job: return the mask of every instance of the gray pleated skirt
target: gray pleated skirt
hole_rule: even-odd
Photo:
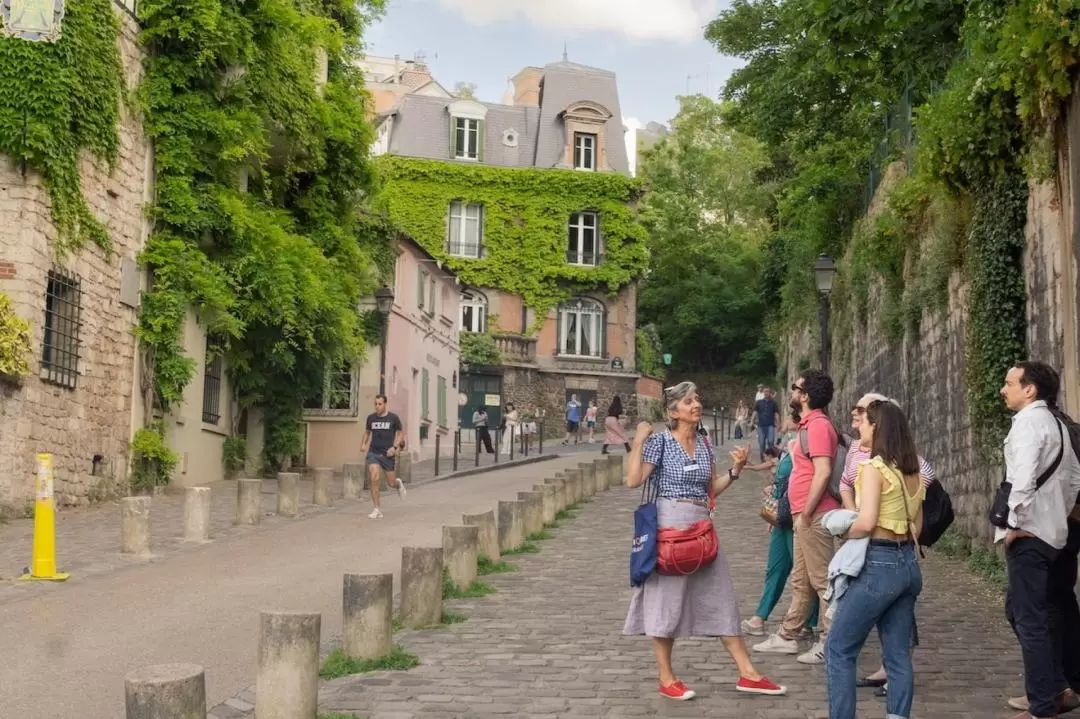
[[[741,615],[729,568],[721,545],[716,561],[711,565],[687,576],[669,576],[653,573],[643,585],[634,589],[623,634],[670,638],[741,636],[740,619]],[[664,528],[683,528],[708,517],[708,509],[694,504],[667,499],[657,499],[659,527]]]

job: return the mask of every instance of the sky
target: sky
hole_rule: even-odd
[[[366,33],[368,54],[409,59],[422,52],[435,78],[450,91],[457,82],[475,83],[478,100],[500,103],[510,78],[526,66],[540,66],[561,60],[565,48],[568,60],[616,72],[624,124],[633,130],[651,121],[666,123],[677,113],[677,95],[701,93],[716,97],[739,60],[720,55],[703,37],[704,26],[728,4],[728,0],[388,0],[386,16]],[[633,132],[626,134],[633,159]]]

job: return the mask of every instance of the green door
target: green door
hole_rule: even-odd
[[[468,374],[462,374],[460,383],[461,387],[460,391],[467,396],[467,403],[460,408],[460,426],[465,429],[473,429],[472,417],[478,406],[485,405],[488,413],[488,426],[493,431],[498,427],[501,420],[504,402],[502,396],[502,377],[498,375]]]

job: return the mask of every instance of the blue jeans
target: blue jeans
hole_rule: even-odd
[[[856,719],[856,677],[858,656],[872,628],[876,625],[882,646],[882,657],[889,681],[886,706],[888,719],[908,719],[913,701],[914,677],[910,654],[915,602],[922,588],[923,582],[913,543],[900,544],[885,540],[871,540],[863,570],[850,584],[838,602],[825,647],[826,674],[829,703],[829,719]]]
[[[766,448],[775,444],[776,436],[776,426],[763,426],[759,425],[757,430],[758,432],[759,448],[761,456],[764,457],[764,453]]]

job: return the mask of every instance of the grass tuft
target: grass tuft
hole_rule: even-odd
[[[466,615],[450,611],[443,611],[440,622],[440,626],[444,626],[462,623],[468,620]]]
[[[539,545],[532,541],[527,540],[517,547],[503,552],[503,554],[508,556],[530,554],[537,554],[541,551]]]
[[[463,590],[459,589],[455,583],[451,580],[448,571],[444,570],[443,575],[443,599],[477,598],[490,595],[496,593],[496,589],[490,585],[479,581],[475,581],[467,588]]]
[[[482,555],[478,559],[478,574],[483,575],[506,573],[511,573],[519,571],[518,565],[503,561],[496,561]]]
[[[378,671],[405,671],[420,665],[419,657],[408,652],[399,645],[394,645],[390,653],[383,657],[366,660],[361,660],[346,656],[342,649],[335,649],[323,663],[320,669],[320,677],[324,679],[332,679],[344,676],[367,673]]]
[[[329,713],[322,713],[318,714],[318,719],[363,719],[356,715],[350,713],[334,712]]]
[[[554,535],[549,532],[545,528],[538,532],[532,534],[527,537],[527,542],[536,542],[554,539]]]

